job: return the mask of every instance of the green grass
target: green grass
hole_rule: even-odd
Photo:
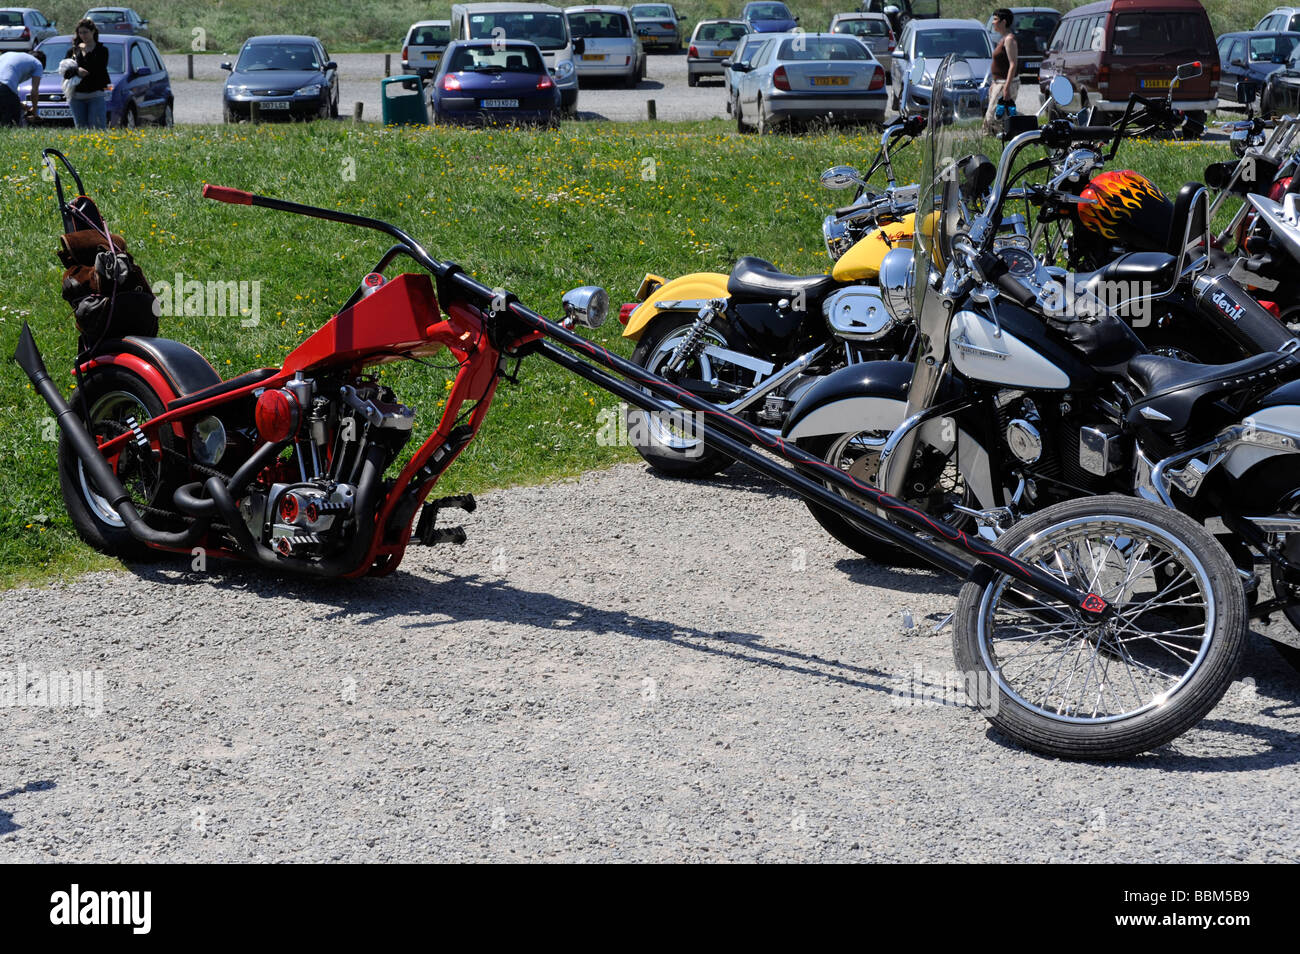
[[[408,130],[329,124],[223,127],[100,133],[0,131],[0,250],[5,292],[0,302],[0,354],[11,355],[22,319],[30,321],[52,371],[70,387],[75,328],[59,292],[61,269],[54,255],[60,228],[55,201],[37,163],[41,146],[54,145],[71,156],[114,231],[122,234],[151,281],[171,280],[178,270],[191,280],[261,281],[261,324],[244,329],[237,318],[164,317],[161,334],[195,346],[225,376],[273,364],[326,319],[388,245],[375,233],[259,209],[201,201],[200,183],[211,182],[383,218],[405,227],[440,257],[454,259],[489,285],[507,288],[533,307],[552,315],[565,288],[591,283],[605,284],[615,305],[630,299],[646,270],[672,277],[692,271],[727,270],[740,254],[756,254],[794,272],[825,272],[829,264],[820,242],[820,220],[844,196],[819,190],[814,181],[822,167],[844,161],[865,163],[874,151],[874,136],[839,133],[788,137],[738,137],[720,122],[671,125],[566,124],[560,132]],[[597,444],[598,412],[616,401],[540,358],[524,362],[518,386],[504,384],[480,438],[447,474],[443,487],[449,493],[544,481],[635,458],[634,451]],[[0,462],[7,481],[0,508],[0,586],[103,565],[78,542],[61,506],[49,413],[15,364],[0,361]],[[1114,167],[1138,167],[1172,192],[1225,149],[1208,145],[1132,144]],[[401,400],[418,407],[417,435],[432,430],[450,374],[406,363],[384,372]],[[614,319],[594,335],[626,356],[632,350]],[[901,182],[915,175],[914,164],[899,166]]]
[[[449,17],[451,3],[430,4],[409,0],[360,0],[344,4],[322,0],[297,0],[291,3],[277,0],[221,0],[215,4],[198,0],[177,0],[163,4],[142,3],[134,8],[149,20],[154,37],[165,52],[191,52],[199,28],[208,51],[233,53],[248,36],[260,33],[302,33],[320,36],[332,52],[397,51],[409,25],[419,19]],[[1248,29],[1277,4],[1270,0],[1248,0],[1230,3],[1226,0],[1205,1],[1215,32]],[[787,0],[804,29],[824,31],[834,13],[858,9],[861,3],[850,0]],[[690,28],[700,18],[739,16],[744,0],[686,0],[675,4]],[[997,4],[964,0],[943,0],[944,16],[974,18],[984,22]],[[63,0],[41,6],[68,33],[89,5],[73,5]],[[1037,0],[1033,5],[1055,6],[1063,11],[1078,4]]]

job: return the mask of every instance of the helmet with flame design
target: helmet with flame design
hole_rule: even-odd
[[[1134,251],[1163,249],[1166,245],[1173,211],[1172,203],[1152,182],[1140,173],[1130,170],[1104,172],[1092,179],[1081,194],[1081,198],[1095,200],[1076,207],[1081,226],[1097,234],[1109,243]]]

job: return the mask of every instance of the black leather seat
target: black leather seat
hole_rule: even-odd
[[[1128,415],[1133,424],[1140,423],[1168,433],[1185,429],[1196,404],[1202,400],[1242,389],[1300,377],[1300,356],[1273,351],[1251,356],[1240,361],[1222,365],[1209,365],[1187,362],[1160,355],[1146,354],[1137,355],[1130,360],[1127,370],[1131,382],[1145,393],[1145,397],[1134,404]]]
[[[1173,285],[1176,257],[1158,252],[1137,252],[1123,255],[1094,272],[1077,273],[1073,278],[1075,294],[1091,294],[1120,317],[1131,317],[1150,308],[1150,301],[1145,296],[1164,294]]]
[[[190,393],[170,402],[167,406],[167,410],[175,410],[201,401],[237,390],[262,381],[278,373],[278,369],[272,368],[264,368],[250,371],[236,377]]]
[[[829,275],[795,276],[779,271],[770,262],[754,257],[744,257],[738,261],[729,276],[727,290],[732,299],[775,302],[780,299],[797,300],[801,295],[805,308],[810,310],[840,284]]]

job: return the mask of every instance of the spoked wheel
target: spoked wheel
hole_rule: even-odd
[[[918,447],[904,498],[919,509],[960,529],[966,529],[973,520],[970,516],[955,509],[955,505],[974,506],[954,460],[929,447]],[[801,449],[834,465],[861,485],[876,487],[880,453],[890,435],[890,431],[864,431],[837,435],[824,435],[797,441]],[[865,557],[885,564],[914,562],[912,555],[901,547],[872,533],[865,527],[823,506],[807,501],[807,506],[817,522],[838,541]],[[828,488],[874,513],[877,509],[862,498],[828,483]]]
[[[672,420],[630,409],[627,416],[629,441],[655,470],[674,476],[694,478],[710,476],[725,469],[733,462],[732,458],[708,448],[690,427],[677,427]],[[630,360],[653,373],[663,375],[677,350],[687,344],[696,319],[687,313],[670,313],[657,318],[646,328]],[[730,349],[724,330],[712,324],[706,328],[691,357],[675,373],[669,372],[677,382],[712,382],[715,378],[730,381],[738,370],[728,364],[719,364],[702,349],[710,344]]]
[[[82,539],[97,550],[119,557],[139,557],[149,550],[129,532],[117,511],[85,472],[84,466],[64,436],[59,447],[59,471],[62,494],[68,514]],[[149,512],[151,508],[170,508],[175,481],[167,458],[175,440],[171,428],[162,428],[152,439],[142,442],[129,438],[108,461],[147,523],[160,529],[178,529],[177,522]],[[164,410],[157,396],[137,376],[115,368],[90,373],[85,383],[90,419],[88,429],[100,445],[129,432]],[[82,408],[80,395],[74,394],[68,401],[76,411]]]
[[[980,693],[988,720],[1021,745],[1054,756],[1085,759],[1120,758],[1148,750],[1170,741],[1206,715],[1226,692],[1243,649],[1248,620],[1242,584],[1231,559],[1209,532],[1185,515],[1138,498],[1102,496],[1056,504],[1024,520],[998,539],[999,548],[1081,590],[1104,597],[1115,612],[1108,620],[1092,623],[1067,605],[1034,594],[1002,573],[982,569],[962,588],[954,617],[954,652],[958,668],[984,682]]]

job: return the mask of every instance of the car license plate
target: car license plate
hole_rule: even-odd
[[[605,54],[583,54],[581,58],[585,61],[602,61],[606,58]]]
[[[58,119],[71,118],[71,112],[70,107],[44,107],[38,109],[38,114],[40,118],[47,119]]]
[[[259,104],[259,109],[266,110],[288,110],[290,107],[290,103],[286,101],[261,101]]]
[[[486,99],[481,101],[482,108],[519,108],[519,99]]]
[[[1155,78],[1141,79],[1141,85],[1143,89],[1168,89],[1170,85],[1170,80],[1166,78],[1155,79]]]
[[[813,86],[844,86],[848,85],[848,77],[844,76],[822,76],[818,77],[813,77]]]
[[[729,49],[718,49],[714,51],[713,55],[717,57],[726,57],[732,54],[733,50]]]
[[[438,61],[440,57],[440,53],[436,52],[426,52],[423,54],[426,61]]]

